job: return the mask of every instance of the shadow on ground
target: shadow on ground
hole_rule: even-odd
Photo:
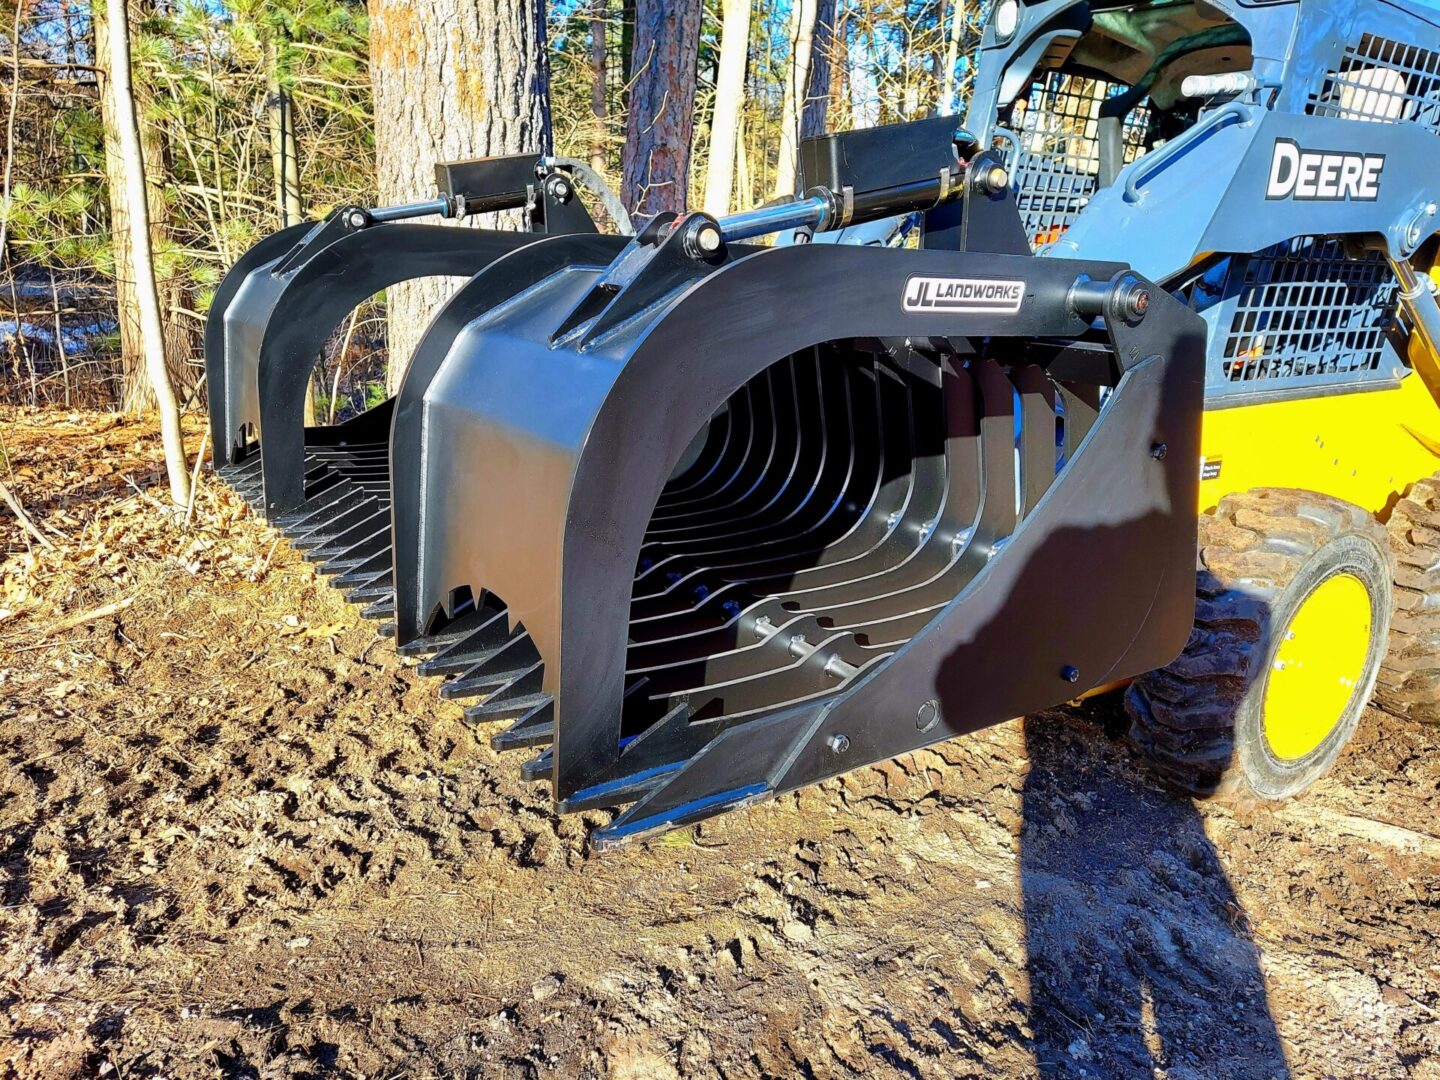
[[[1126,723],[1118,694],[1079,710],[1059,710],[1025,721],[1025,743],[1031,766],[1022,792],[1021,874],[1037,1072],[1044,1077],[1166,1076],[1172,1080],[1199,1080],[1203,1077],[1274,1078],[1290,1076],[1246,920],[1193,801],[1152,787],[1097,746],[1097,723],[1114,734]]]

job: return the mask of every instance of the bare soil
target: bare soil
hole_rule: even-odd
[[[32,548],[4,509],[0,521],[0,1075],[30,1077],[973,1077],[1440,1077],[1440,733],[1371,711],[1335,772],[1302,800],[1258,813],[1194,804],[1153,782],[1127,748],[1113,699],[1017,721],[615,854],[588,855],[585,835],[610,815],[555,816],[544,786],[521,781],[517,759],[498,757],[290,548],[208,477],[188,525],[167,515],[151,427],[99,415],[0,411],[4,475],[55,545]]]

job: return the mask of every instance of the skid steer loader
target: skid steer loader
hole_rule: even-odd
[[[627,243],[582,235],[547,236],[486,263],[436,316],[417,349],[390,415],[384,539],[332,525],[350,493],[319,468],[288,482],[277,519],[344,572],[383,541],[387,569],[371,613],[475,723],[503,722],[494,745],[535,750],[523,773],[549,782],[561,810],[627,806],[592,838],[598,848],[694,821],[1049,705],[1125,684],[1135,740],[1168,776],[1199,792],[1279,799],[1303,789],[1333,764],[1377,683],[1389,708],[1430,720],[1440,699],[1439,543],[1440,319],[1429,278],[1438,222],[1425,160],[1440,129],[1440,36],[1431,8],[1378,2],[1001,0],[992,8],[966,126],[943,118],[807,140],[801,149],[802,198],[725,218],[661,215]],[[888,219],[916,225],[915,246],[749,242],[798,230],[800,241]]]
[[[1334,764],[1377,685],[1380,704],[1416,719],[1440,719],[1440,552],[1434,548],[1440,426],[1435,287],[1427,275],[1435,263],[1439,186],[1429,170],[1440,129],[1440,10],[1428,3],[1323,1],[1109,4],[999,0],[987,29],[969,123],[1000,149],[1011,170],[1027,235],[1042,257],[1122,258],[1184,300],[1206,323],[1208,348],[1200,475],[1200,573],[1196,626],[1178,660],[1133,682],[1125,695],[1134,738],[1168,776],[1194,791],[1273,799],[1298,793]]]

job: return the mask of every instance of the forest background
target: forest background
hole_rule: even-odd
[[[299,220],[319,220],[339,206],[405,203],[431,194],[435,161],[516,152],[551,152],[588,161],[640,216],[689,206],[720,214],[793,191],[797,140],[805,135],[963,110],[986,5],[956,0],[395,0],[228,0],[4,0],[0,19],[0,403],[96,407],[140,414],[160,403],[163,414],[204,408],[202,333],[209,302],[227,267],[261,236]],[[384,397],[437,298],[434,285],[398,288],[361,307],[324,350],[306,407],[322,421],[347,416]],[[145,315],[152,290],[159,322],[147,351]]]

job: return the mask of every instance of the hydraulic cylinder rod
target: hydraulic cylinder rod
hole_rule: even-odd
[[[959,194],[959,184],[948,188],[937,179],[881,189],[846,198],[825,188],[817,187],[803,197],[793,201],[742,212],[718,219],[721,234],[728,243],[796,228],[809,227],[818,232],[830,232],[850,225],[905,213],[927,210]]]
[[[1399,284],[1399,300],[1413,332],[1418,338],[1420,348],[1410,350],[1412,363],[1432,395],[1440,402],[1440,308],[1437,304],[1434,286],[1429,277],[1416,271],[1408,259],[1392,258],[1388,260]]]

